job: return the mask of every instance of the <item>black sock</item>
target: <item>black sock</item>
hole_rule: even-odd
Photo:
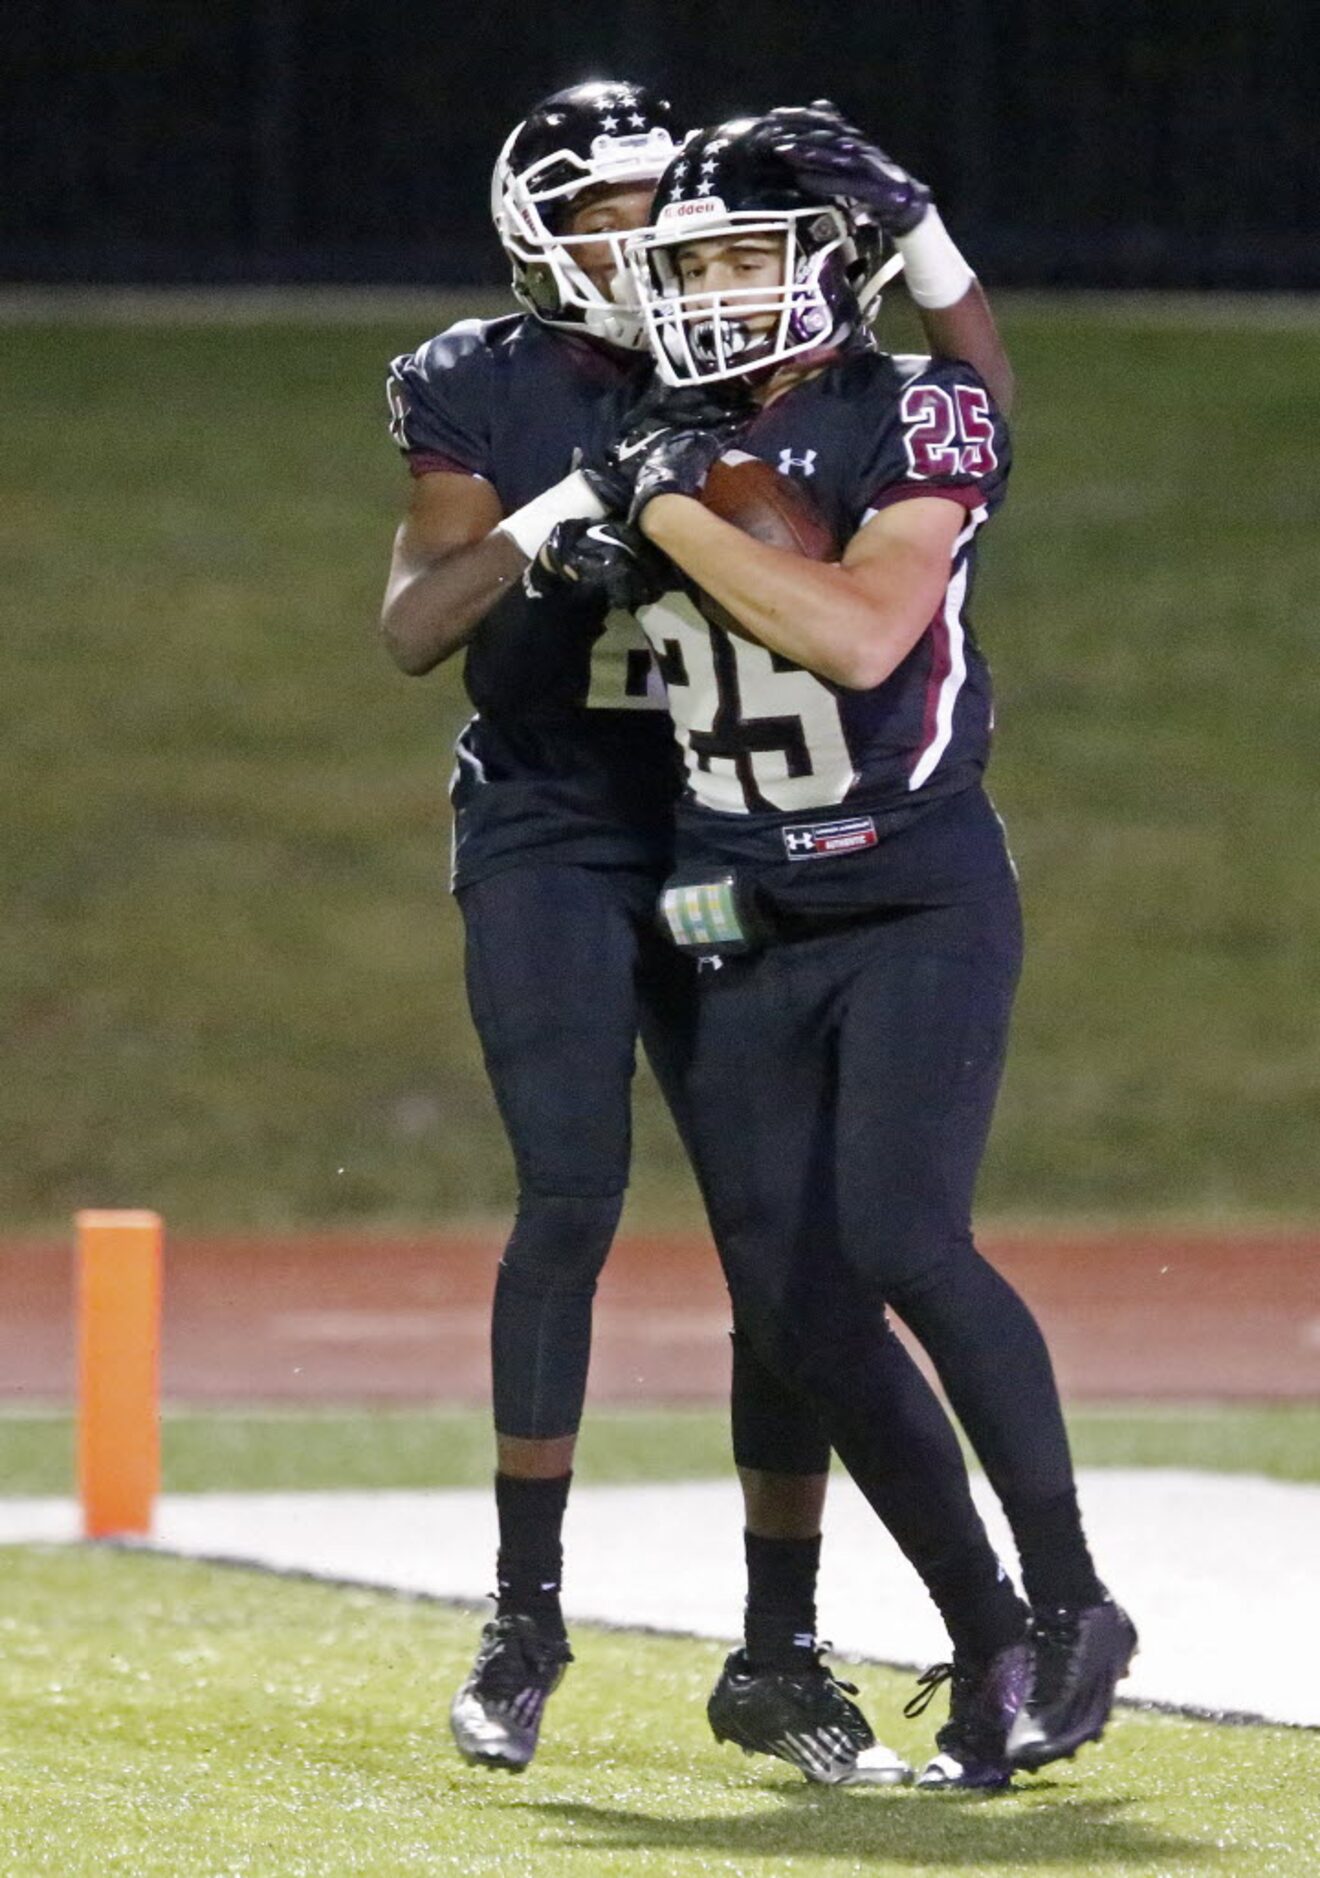
[[[923,1566],[921,1575],[946,1624],[955,1652],[982,1662],[1025,1637],[1027,1614],[1012,1583],[987,1544],[961,1547]]]
[[[1032,1606],[1039,1609],[1080,1608],[1097,1604],[1106,1594],[1096,1574],[1082,1526],[1075,1490],[1069,1490],[1043,1502],[1005,1504],[1019,1551],[1025,1590]]]
[[[815,1595],[821,1545],[820,1535],[807,1539],[771,1539],[746,1531],[744,1535],[748,1585],[745,1613],[745,1640],[748,1659],[757,1668],[798,1668],[815,1645],[816,1615]]]
[[[496,1472],[495,1489],[499,1526],[499,1550],[497,1562],[497,1612],[501,1617],[523,1612],[532,1616],[548,1635],[563,1636],[564,1627],[560,1603],[562,1568],[561,1530],[572,1474],[546,1479],[523,1479]]]

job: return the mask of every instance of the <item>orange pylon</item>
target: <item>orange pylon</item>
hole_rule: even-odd
[[[160,1474],[159,1375],[162,1259],[162,1221],[153,1211],[80,1211],[76,1217],[77,1263],[78,1382],[77,1470],[84,1536],[149,1535]]]

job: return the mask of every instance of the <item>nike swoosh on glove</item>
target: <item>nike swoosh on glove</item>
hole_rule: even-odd
[[[601,599],[608,608],[632,612],[658,598],[675,584],[672,566],[667,557],[629,523],[615,518],[602,521],[577,519],[560,522],[523,575],[524,589],[534,600],[569,590],[585,599]]]

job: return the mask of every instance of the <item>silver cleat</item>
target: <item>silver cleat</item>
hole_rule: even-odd
[[[468,1762],[519,1773],[534,1757],[545,1703],[561,1680],[572,1655],[566,1640],[544,1637],[530,1616],[518,1614],[493,1619],[484,1626],[474,1666],[455,1696],[450,1711],[451,1728],[458,1751]]]

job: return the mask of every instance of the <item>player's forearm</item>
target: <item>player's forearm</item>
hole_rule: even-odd
[[[410,675],[424,675],[467,644],[482,619],[521,577],[528,558],[511,538],[497,529],[478,542],[458,547],[439,557],[424,558],[408,551],[406,523],[399,531],[380,619],[381,635],[395,664]]]
[[[1015,376],[998,331],[990,305],[979,283],[974,278],[964,295],[951,305],[940,307],[918,306],[917,310],[931,354],[940,358],[964,360],[971,365],[985,382],[997,406],[1006,416],[1011,409],[1015,391]]]
[[[643,510],[641,530],[758,641],[824,679],[851,689],[868,689],[884,681],[912,648],[929,619],[903,594],[888,606],[864,590],[848,568],[764,545],[715,516],[690,497],[663,494]]]

